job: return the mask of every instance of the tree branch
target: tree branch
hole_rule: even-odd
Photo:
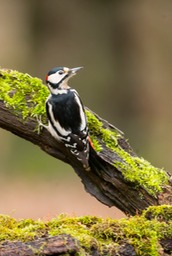
[[[41,116],[46,122],[45,107],[45,101],[48,94],[48,90],[39,79],[30,77],[29,75],[20,73],[16,71],[6,70],[0,70],[0,127],[9,131],[39,146],[44,151],[50,155],[71,165],[80,178],[85,187],[86,191],[97,198],[101,202],[109,206],[116,206],[124,212],[132,215],[141,211],[151,205],[168,204],[172,204],[172,187],[170,182],[170,175],[162,170],[155,167],[142,158],[138,157],[129,145],[122,132],[106,121],[102,119],[90,110],[86,109],[90,134],[96,150],[91,150],[90,155],[91,172],[86,172],[78,161],[68,151],[62,144],[54,140],[48,132],[44,129],[39,134],[37,130],[38,126],[36,116]]]

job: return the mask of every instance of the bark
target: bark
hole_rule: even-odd
[[[23,243],[25,242],[14,242],[8,241],[1,244],[0,252],[0,256],[16,256],[25,255],[29,256],[40,255],[63,255],[69,253],[68,255],[74,255],[78,250],[79,252],[79,244],[77,240],[73,238],[69,235],[59,235],[61,236],[50,237],[38,239],[35,239],[34,241]]]
[[[24,121],[21,114],[19,111],[15,112],[12,108],[6,105],[3,100],[0,100],[0,127],[9,131],[35,144],[48,154],[71,165],[80,178],[85,187],[86,191],[95,197],[101,202],[110,207],[115,206],[124,212],[133,215],[137,212],[139,212],[151,205],[170,204],[172,203],[172,188],[171,183],[162,187],[162,192],[155,195],[151,195],[148,190],[144,187],[127,180],[118,166],[114,166],[114,161],[125,161],[124,159],[120,159],[117,153],[106,146],[101,137],[97,134],[97,139],[100,143],[102,147],[101,153],[97,153],[91,149],[90,156],[91,171],[88,172],[84,170],[80,163],[67,150],[62,143],[60,143],[53,139],[51,135],[44,128],[39,135],[35,130],[38,124],[36,118],[29,117]],[[121,135],[117,140],[119,146],[132,157],[136,155],[122,133],[112,125],[98,116],[90,110],[91,113],[95,115],[97,119],[103,123],[103,127],[109,130],[114,130]],[[10,83],[14,83],[12,79]],[[169,177],[169,182],[170,180],[170,174]]]
[[[19,241],[15,242],[7,241],[1,244],[0,252],[0,256],[21,256],[25,255],[30,256],[41,255],[46,256],[65,255],[72,256],[76,255],[97,256],[135,256],[139,255],[133,246],[127,242],[123,241],[118,245],[113,246],[109,251],[106,249],[102,250],[95,245],[88,248],[82,247],[79,241],[71,236],[65,234],[61,235],[52,237],[48,237],[37,239],[33,241],[27,242],[21,242]],[[158,255],[162,256],[166,256],[171,255],[172,247],[172,239],[169,238],[159,240],[160,247]]]

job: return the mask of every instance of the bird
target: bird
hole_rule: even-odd
[[[47,129],[52,136],[58,141],[62,142],[71,154],[74,155],[81,164],[86,171],[90,171],[89,159],[90,143],[90,139],[88,133],[88,129],[87,120],[83,104],[81,99],[77,91],[69,86],[68,83],[69,79],[73,77],[82,67],[69,68],[65,67],[56,67],[51,69],[46,76],[46,84],[50,92],[50,94],[46,101],[46,111],[48,122],[47,126],[39,122],[39,125]]]

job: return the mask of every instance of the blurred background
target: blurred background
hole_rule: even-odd
[[[60,1],[32,0],[28,1],[18,0],[0,0],[0,67],[9,68],[28,73],[33,76],[37,76],[44,80],[46,73],[55,66],[65,66],[69,67],[84,66],[83,70],[71,81],[71,85],[78,90],[86,106],[93,110],[123,131],[130,144],[139,156],[143,157],[156,166],[171,170],[172,128],[172,102],[171,98],[172,92],[172,0],[160,0],[144,1],[132,0],[128,1],[102,0],[66,0]],[[0,134],[0,213],[9,214],[18,218],[50,218],[60,213],[67,213],[71,215],[83,215],[87,214],[108,217],[119,218],[124,216],[119,210],[114,207],[110,209],[102,204],[85,192],[84,188],[79,179],[71,167],[47,155],[34,145],[15,136],[1,129]]]

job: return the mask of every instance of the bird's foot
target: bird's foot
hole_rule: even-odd
[[[38,128],[37,128],[38,130],[38,134],[40,134],[40,133],[43,128],[47,129],[48,126],[47,126],[42,123],[41,116],[40,118],[37,114],[36,119],[38,123]]]

